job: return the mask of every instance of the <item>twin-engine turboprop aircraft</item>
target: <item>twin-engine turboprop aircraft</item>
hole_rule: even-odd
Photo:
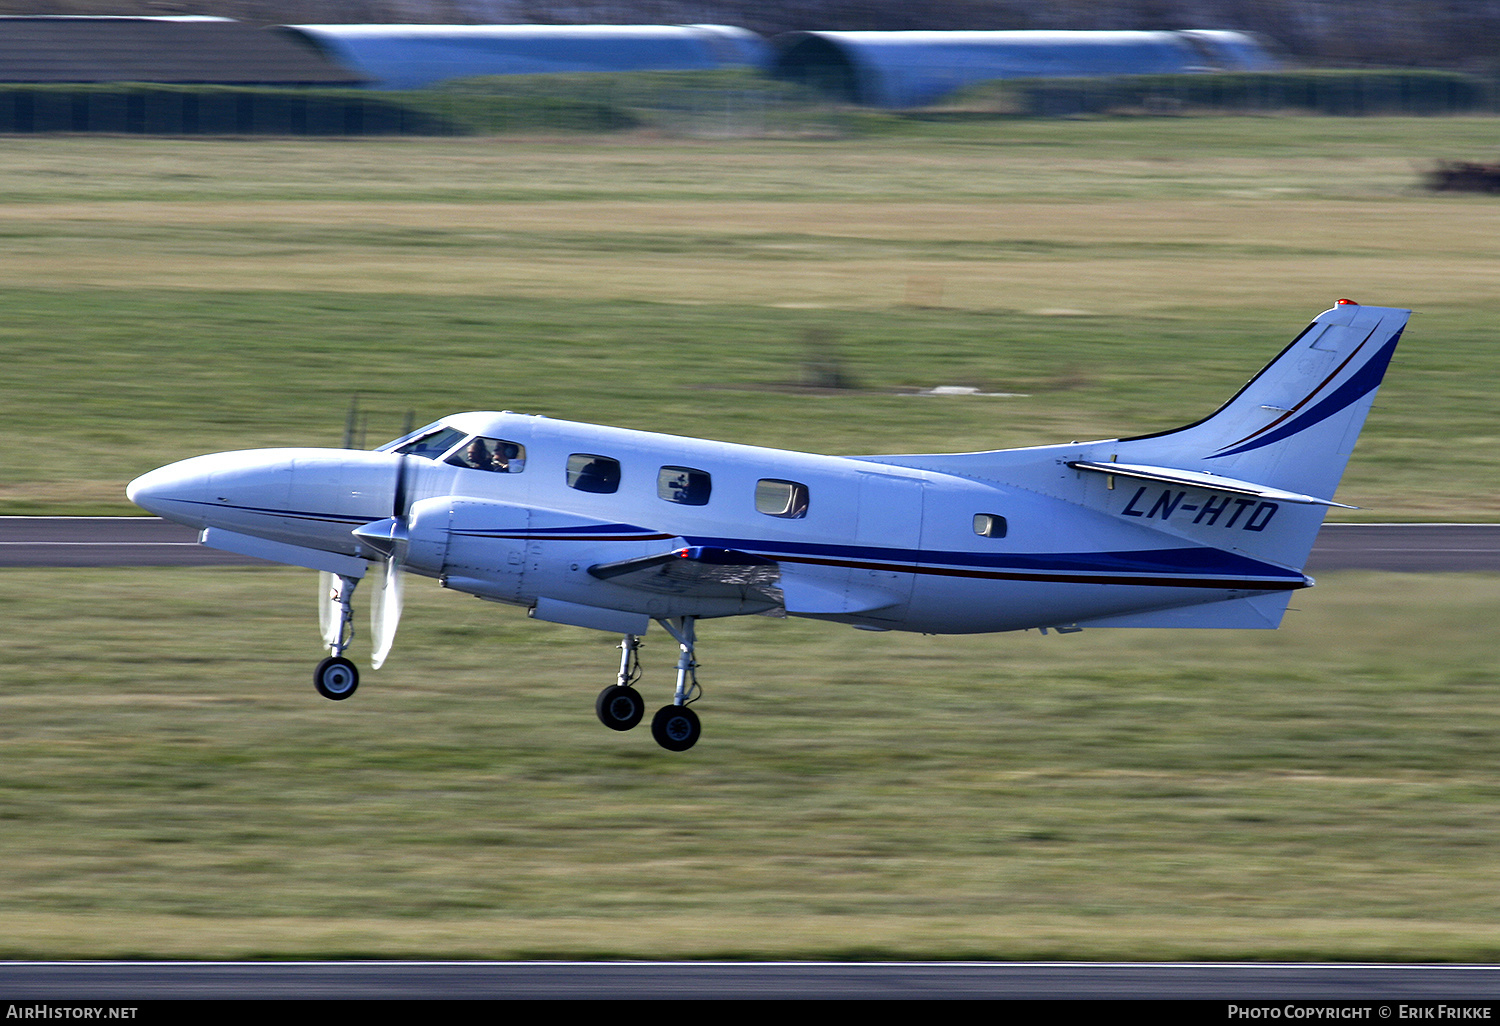
[[[699,619],[749,614],[815,617],[874,631],[901,630],[939,634],[1106,627],[1275,628],[1295,590],[1312,585],[1302,568],[1354,444],[1410,312],[1338,301],[1217,412],[1184,428],[1133,438],[962,454],[835,457],[597,426],[505,412],[455,414],[370,452],[341,449],[265,449],[197,456],[148,473],[129,484],[129,498],[152,513],[199,528],[203,544],[321,571],[324,640],[331,652],[314,673],[318,692],[337,701],[354,694],[359,673],[345,655],[353,635],[351,597],[373,564],[385,571],[372,600],[373,668],[381,666],[391,649],[401,608],[403,570],[435,578],[446,588],[528,608],[534,618],[622,634],[618,680],[599,695],[595,710],[605,726],[625,731],[639,724],[646,706],[636,689],[639,640],[655,619],[679,644],[674,700],[655,715],[651,731],[660,745],[681,752],[699,740],[696,628]]]

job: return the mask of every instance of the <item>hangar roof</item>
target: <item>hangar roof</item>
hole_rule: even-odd
[[[761,37],[744,29],[720,25],[628,26],[480,25],[476,26],[303,24],[283,27],[281,31],[298,35],[340,63],[376,80],[379,88],[398,89],[416,88],[447,79],[485,75],[653,70],[709,69],[737,65],[766,66],[769,48]]]
[[[778,77],[811,85],[851,102],[890,107],[920,106],[977,81],[1011,78],[1104,76],[1219,70],[1265,70],[1278,66],[1257,38],[1245,33],[1214,30],[1176,31],[1017,31],[795,32],[778,36],[770,42],[776,53],[771,70]]]
[[[0,81],[38,83],[133,82],[361,86],[365,79],[328,61],[320,53],[277,34],[227,19],[200,17],[0,17]]]

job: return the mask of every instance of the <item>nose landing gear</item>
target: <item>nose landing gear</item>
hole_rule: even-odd
[[[343,655],[352,641],[354,633],[351,598],[359,579],[325,572],[320,575],[320,616],[324,641],[329,647],[331,655],[319,663],[314,674],[314,685],[318,693],[329,700],[341,701],[353,696],[359,684],[359,674],[355,665]]]

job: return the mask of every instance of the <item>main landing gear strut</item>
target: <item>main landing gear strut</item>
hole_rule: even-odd
[[[679,644],[675,693],[673,703],[660,709],[652,719],[652,735],[659,745],[671,751],[685,751],[695,745],[701,735],[701,725],[698,717],[688,706],[702,694],[696,678],[695,641],[695,617],[689,617],[656,620]],[[602,690],[596,702],[596,713],[605,726],[622,731],[634,728],[644,717],[645,703],[634,686],[641,676],[639,660],[640,636],[626,634],[620,645],[622,653],[617,683]]]
[[[321,580],[327,591],[319,608],[324,612],[324,640],[329,646],[331,655],[319,663],[314,674],[314,685],[319,694],[330,700],[341,701],[353,695],[358,687],[359,675],[355,664],[343,656],[354,636],[351,598],[359,579],[345,576],[334,577],[330,574]]]

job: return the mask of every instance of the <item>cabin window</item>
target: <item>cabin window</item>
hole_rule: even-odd
[[[711,479],[709,473],[699,470],[677,466],[662,466],[659,471],[657,485],[658,496],[667,501],[689,505],[700,506],[708,504],[711,489]]]
[[[446,427],[428,433],[395,449],[396,453],[423,457],[435,461],[465,437],[465,433],[454,428]]]
[[[445,462],[456,466],[498,473],[520,473],[525,466],[525,448],[522,444],[496,438],[476,437],[457,449]]]
[[[783,518],[802,518],[806,516],[809,502],[809,493],[806,485],[790,481],[774,479],[763,479],[757,482],[755,497],[755,507],[760,513]]]
[[[567,483],[569,487],[585,492],[600,493],[613,493],[618,490],[621,470],[618,460],[594,454],[576,453],[569,456],[567,464]]]
[[[1005,516],[990,514],[975,514],[973,520],[973,528],[975,533],[981,537],[994,538],[1005,538],[1008,527]]]

